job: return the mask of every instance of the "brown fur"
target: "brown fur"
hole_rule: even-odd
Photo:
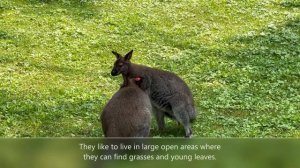
[[[151,120],[151,105],[149,97],[138,87],[133,79],[129,79],[127,85],[122,88],[116,93],[115,93],[111,99],[107,104],[104,109],[101,115],[101,119],[102,127],[105,137],[145,137],[149,136]]]

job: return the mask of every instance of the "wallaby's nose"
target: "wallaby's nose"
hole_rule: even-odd
[[[111,75],[114,76],[118,75],[118,74],[117,70],[113,69],[111,72]]]

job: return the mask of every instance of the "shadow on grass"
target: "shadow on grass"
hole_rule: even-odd
[[[67,67],[59,65],[49,64],[40,64],[35,63],[31,64],[31,67],[36,68],[42,71],[52,72],[57,73],[59,73],[70,76],[83,75],[87,75],[88,73],[86,71],[78,69]]]
[[[284,7],[291,8],[299,8],[300,6],[300,2],[296,0],[286,0],[280,3],[280,5]]]
[[[163,131],[159,131],[156,125],[156,123],[153,124],[155,125],[154,127],[151,131],[150,129],[150,137],[157,137],[155,136],[164,137],[184,137],[185,133],[183,126],[179,125],[174,121],[169,121],[171,122],[167,122],[166,125],[165,129]]]
[[[246,68],[253,69],[251,76],[255,80],[254,78],[262,80],[279,80],[280,78],[283,80],[287,78],[291,80],[295,80],[299,77],[300,73],[299,69],[300,53],[300,18],[296,18],[298,19],[288,21],[284,24],[280,25],[268,25],[268,27],[258,32],[254,32],[244,37],[238,37],[234,38],[229,41],[230,45],[235,46],[233,49],[222,51],[218,51],[214,53],[228,60],[231,61],[240,68]],[[271,76],[272,75],[277,79],[272,79]]]
[[[2,30],[1,30],[0,31],[0,40],[4,40],[11,39],[16,38],[7,32]]]
[[[44,4],[43,8],[45,8],[45,13],[49,13],[55,15],[56,13],[60,13],[62,12],[66,14],[66,16],[71,17],[75,19],[79,18],[84,19],[89,19],[98,18],[102,14],[98,12],[94,6],[93,2],[88,0],[87,1],[75,0],[30,0],[25,2],[30,5],[39,5]]]
[[[250,32],[242,36],[235,37],[228,40],[229,48],[221,48],[210,52],[219,57],[220,61],[229,65],[234,65],[233,69],[220,69],[221,73],[214,77],[218,80],[225,81],[225,89],[221,90],[220,94],[216,94],[210,98],[211,94],[205,95],[210,97],[203,97],[204,100],[210,99],[211,100],[215,99],[214,104],[210,104],[210,108],[215,109],[222,115],[226,116],[225,120],[215,122],[220,123],[227,123],[229,119],[242,118],[253,119],[259,126],[251,129],[258,129],[262,133],[267,130],[272,129],[282,130],[277,134],[284,134],[295,129],[299,129],[299,118],[296,114],[300,109],[298,92],[300,92],[300,86],[299,82],[300,76],[300,19],[296,18],[292,20],[288,20],[283,24],[274,25],[272,24],[266,26],[266,28],[256,31]]]
[[[0,91],[1,100],[0,98],[0,116],[2,131],[9,130],[16,133],[14,136],[21,137],[47,137],[72,136],[70,135],[87,137],[92,136],[101,136],[100,128],[100,124],[98,120],[98,117],[106,98],[101,95],[95,97],[83,98],[79,96],[73,97],[63,97],[59,98],[55,97],[47,97],[40,95],[33,96],[28,96],[28,93],[20,93],[16,94],[13,92],[2,89]],[[0,132],[0,135],[4,136],[4,132]]]

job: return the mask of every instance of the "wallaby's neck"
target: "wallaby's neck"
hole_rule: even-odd
[[[127,87],[136,87],[136,83],[135,83],[134,79],[126,79],[128,80],[128,84]]]
[[[149,68],[147,66],[136,64],[131,63],[129,67],[128,74],[131,75],[135,75],[133,76],[140,75],[144,75],[145,71]]]
[[[128,76],[133,77],[140,76],[144,76],[145,73],[148,68],[149,67],[137,64],[131,63],[129,66],[127,74],[123,74],[123,76]]]

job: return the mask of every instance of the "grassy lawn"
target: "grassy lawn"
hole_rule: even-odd
[[[201,1],[174,1],[162,0],[153,2],[147,1],[117,2],[89,0],[0,0],[0,136],[5,137],[78,137],[103,136],[98,117],[105,104],[118,89],[122,81],[120,76],[112,77],[110,73],[115,58],[111,53],[112,49],[124,54],[130,50],[134,50],[132,62],[146,65],[174,72],[184,79],[192,90],[199,115],[193,126],[194,136],[203,137],[300,137],[300,2],[295,0],[249,1],[217,1],[213,2]],[[167,119],[167,130],[162,133],[158,132],[154,120],[151,131],[152,136],[183,136],[185,131],[174,122]]]

